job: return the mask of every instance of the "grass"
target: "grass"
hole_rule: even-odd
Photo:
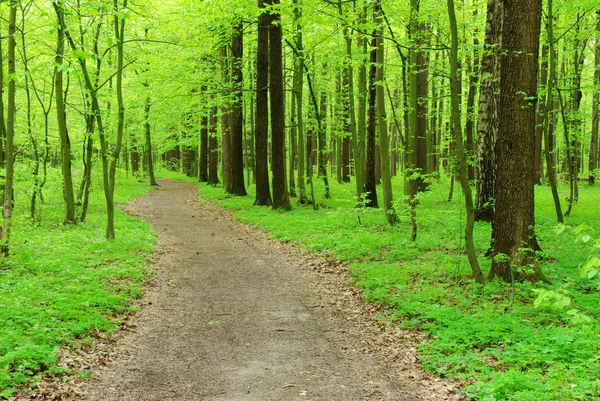
[[[15,199],[14,225],[10,245],[11,255],[0,268],[0,399],[9,397],[17,387],[25,387],[49,373],[75,373],[62,371],[55,366],[59,348],[89,344],[95,331],[108,331],[114,329],[128,311],[132,310],[131,300],[140,296],[143,284],[151,272],[148,267],[155,240],[154,233],[147,223],[116,210],[116,230],[117,240],[108,242],[104,239],[106,214],[101,188],[95,186],[86,222],[68,226],[61,225],[64,215],[58,171],[52,170],[45,190],[46,202],[39,210],[40,220],[34,224],[27,216],[31,184],[28,180],[31,175],[25,165],[18,165]],[[116,203],[122,203],[148,192],[149,186],[135,179],[119,176],[115,197]],[[101,182],[100,177],[95,177],[95,183]]]
[[[528,401],[600,399],[600,342],[598,337],[571,325],[565,313],[533,308],[535,285],[527,283],[511,285],[494,281],[482,287],[473,282],[467,260],[462,251],[464,215],[460,192],[455,192],[455,201],[448,203],[448,182],[433,182],[432,191],[421,195],[417,213],[419,232],[417,242],[411,242],[407,215],[402,210],[400,225],[388,226],[381,210],[355,209],[354,184],[332,184],[332,199],[323,199],[322,181],[315,183],[319,211],[314,211],[311,206],[295,204],[293,210],[287,213],[263,207],[253,207],[254,187],[250,185],[248,197],[232,197],[224,194],[222,188],[198,185],[202,196],[236,212],[236,219],[262,228],[281,241],[294,242],[307,251],[347,263],[357,285],[363,288],[365,300],[387,306],[389,323],[427,331],[430,339],[420,348],[421,362],[426,369],[442,376],[458,378],[464,382],[463,391],[470,399],[490,401],[511,400]],[[572,295],[577,302],[596,312],[600,312],[600,293],[588,281],[579,279],[578,268],[590,252],[589,245],[574,242],[574,233],[555,234],[556,221],[549,187],[537,187],[536,192],[536,232],[544,253],[542,267],[554,283],[551,289],[573,280]],[[572,226],[584,223],[600,230],[600,217],[597,207],[600,202],[600,189],[582,184],[579,199],[566,223]],[[489,271],[490,261],[482,256],[488,248],[491,229],[488,223],[476,223],[475,240],[484,272]],[[401,206],[402,179],[394,179],[394,192]],[[566,198],[567,186],[561,186],[561,199]]]

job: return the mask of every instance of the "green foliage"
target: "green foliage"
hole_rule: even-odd
[[[600,333],[600,316],[585,306],[575,303],[573,299],[574,294],[571,288],[575,283],[568,281],[560,289],[535,289],[534,291],[537,295],[534,305],[536,308],[541,307],[550,308],[556,310],[562,310],[569,308],[567,313],[573,325],[580,326],[583,331],[592,335]],[[600,267],[599,250],[600,252],[600,239],[592,240],[595,230],[584,223],[572,230],[576,236],[575,243],[587,244],[593,242],[592,250],[588,257],[587,261],[581,264],[579,272],[579,277],[584,280],[590,280],[592,286],[600,291],[600,281],[598,275],[598,271]],[[561,223],[556,230],[557,234],[565,233],[567,226]]]
[[[199,185],[203,198],[215,201],[225,208],[237,210],[236,219],[261,227],[281,241],[294,242],[304,249],[326,257],[346,261],[366,300],[385,305],[390,323],[427,331],[430,335],[419,351],[424,368],[443,376],[454,377],[464,381],[463,391],[470,399],[491,401],[509,400],[528,401],[590,400],[600,397],[600,344],[597,338],[567,323],[570,317],[534,307],[534,284],[528,283],[507,284],[494,281],[483,287],[474,283],[462,247],[462,204],[445,202],[447,182],[433,182],[432,191],[421,194],[418,219],[419,239],[415,242],[409,241],[410,229],[405,211],[398,226],[388,226],[380,209],[362,208],[358,213],[352,185],[331,184],[332,199],[316,199],[322,206],[317,212],[306,206],[296,204],[291,212],[284,213],[261,207],[253,207],[253,187],[249,187],[249,197],[227,197],[221,188]],[[536,233],[542,248],[542,269],[556,283],[570,281],[587,253],[585,244],[574,239],[586,240],[582,233],[566,232],[559,239],[554,232],[554,211],[549,189],[536,188]],[[580,201],[569,220],[570,225],[585,221],[592,227],[600,227],[600,216],[592,212],[600,200],[600,194],[596,188],[581,187]],[[571,295],[576,302],[589,306],[596,313],[600,312],[600,293],[586,278],[572,282]],[[482,258],[489,245],[490,228],[488,223],[475,223],[475,241],[484,272],[490,269],[490,260]],[[394,191],[402,194],[401,179],[395,179]],[[320,180],[316,180],[316,194],[323,194]],[[569,190],[566,186],[560,188],[562,196]],[[355,217],[359,213],[362,224]]]
[[[0,269],[0,398],[9,397],[17,386],[25,385],[48,373],[62,373],[55,366],[57,353],[60,347],[69,347],[90,342],[96,330],[105,331],[114,329],[123,316],[131,310],[131,300],[141,295],[143,283],[151,272],[147,268],[155,237],[148,224],[116,210],[116,223],[119,240],[107,242],[104,238],[106,217],[100,188],[95,188],[86,223],[69,226],[60,225],[64,212],[57,181],[50,182],[45,192],[46,202],[39,211],[44,218],[34,224],[26,217],[27,192],[32,186],[24,179],[20,179],[16,194],[17,205],[9,259]],[[148,186],[133,179],[119,178],[115,200],[121,204],[148,191]],[[28,174],[27,168],[21,168],[22,178]],[[50,169],[51,177],[60,173]]]

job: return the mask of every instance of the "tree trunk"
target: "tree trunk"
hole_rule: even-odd
[[[199,170],[199,182],[208,182],[208,127],[209,121],[208,108],[206,104],[206,93],[208,88],[205,85],[202,89],[202,95],[204,101],[202,105],[203,109],[200,121],[200,147]]]
[[[325,188],[325,197],[327,200],[330,196],[329,183],[326,166],[326,128],[324,123],[319,129],[318,138],[318,175],[323,179]],[[321,92],[320,113],[320,119],[322,120],[326,118],[327,114],[327,97],[325,92]]]
[[[557,188],[556,167],[556,162],[554,156],[553,118],[549,113],[551,108],[554,108],[555,101],[554,94],[554,87],[556,79],[556,62],[554,46],[554,26],[553,5],[552,0],[548,0],[547,11],[548,20],[547,23],[548,47],[548,71],[545,106],[543,110],[543,124],[544,152],[547,168],[547,175],[553,197],[557,219],[559,223],[563,223],[564,219],[562,213],[560,200]]]
[[[71,224],[75,222],[75,206],[71,167],[71,147],[70,140],[67,128],[66,117],[65,95],[63,85],[63,77],[64,73],[62,69],[65,40],[64,28],[60,25],[57,32],[57,50],[55,58],[56,66],[55,82],[57,117],[58,127],[61,144],[61,153],[63,181],[63,196],[65,203],[65,213],[64,224]],[[59,0],[56,4],[59,22],[63,20],[64,6],[65,8],[64,0]],[[11,65],[11,41],[9,41],[9,74],[14,74],[14,48],[12,49],[13,53],[12,68]],[[9,95],[8,125],[14,122],[14,111],[11,113],[10,98],[10,92]],[[7,125],[7,151],[8,149],[8,132],[10,129]],[[14,81],[9,82],[9,93],[10,91],[10,84],[14,85]]]
[[[360,188],[359,198],[365,192],[366,164],[366,138],[367,116],[367,74],[366,61],[359,65],[358,80],[357,134],[358,146],[358,152],[355,156],[355,162],[360,166],[356,168],[357,190]],[[366,56],[367,52],[366,48],[367,42],[362,35],[358,35],[358,46],[361,50],[363,56]],[[360,22],[364,21],[366,11],[360,13]],[[358,176],[360,173],[360,179]]]
[[[418,176],[413,182],[416,191],[421,192],[426,191],[429,185],[426,180],[426,176],[429,172],[427,168],[427,115],[428,81],[428,57],[424,50],[413,50],[416,54],[416,64],[413,71],[416,76],[416,129],[414,139],[413,164],[417,168]],[[428,29],[424,23],[418,23],[418,32],[415,33],[417,46],[421,47],[426,45],[425,35]]]
[[[355,106],[354,83],[354,72],[352,62],[352,39],[348,26],[344,24],[343,31],[343,35],[346,47],[346,58],[344,66],[344,81],[346,82],[347,94],[348,131],[351,136],[353,151],[355,171],[356,196],[360,197],[364,189],[364,163],[358,137],[357,128]],[[343,4],[342,0],[338,0],[338,13],[342,19],[344,16]],[[346,178],[345,174],[342,178],[344,182],[349,182],[349,174]],[[348,160],[350,152],[348,148]]]
[[[496,176],[496,169],[495,146],[498,134],[498,113],[500,70],[500,60],[498,50],[502,43],[502,29],[503,13],[501,0],[488,0],[485,40],[482,58],[477,137],[477,152],[476,175],[477,188],[476,197],[476,220],[487,221],[494,221],[494,202],[495,196],[494,191]]]
[[[387,221],[391,224],[397,223],[397,217],[393,205],[393,196],[391,178],[390,159],[388,130],[386,121],[385,102],[384,73],[384,52],[382,22],[381,0],[377,0],[374,4],[374,23],[380,27],[376,31],[376,109],[379,134],[381,165],[381,172],[384,201],[384,211]],[[424,158],[426,164],[427,156],[425,153]]]
[[[216,105],[210,109],[209,128],[208,150],[209,156],[209,175],[207,184],[214,186],[218,185],[220,182],[218,177],[219,161],[219,152],[217,131],[218,119],[218,109]],[[214,102],[215,98],[210,99]]]
[[[7,131],[5,115],[4,96],[4,69],[0,67],[0,168],[4,168],[6,165],[5,144]],[[0,40],[0,60],[4,60],[4,54],[2,44],[2,40]]]
[[[291,206],[287,187],[285,149],[285,118],[283,74],[282,34],[281,18],[277,7],[271,16],[273,22],[269,27],[269,62],[271,115],[271,127],[272,139],[271,143],[272,167],[273,209],[279,209],[290,210]],[[278,7],[280,0],[268,0],[264,4],[271,4]]]
[[[378,204],[376,184],[376,125],[377,123],[376,116],[376,45],[377,45],[375,33],[372,38],[370,55],[370,59],[368,93],[367,120],[367,124],[366,131],[367,139],[365,179],[365,191],[366,195],[365,204],[367,207],[378,208]]]
[[[221,98],[221,125],[222,165],[222,171],[224,187],[226,192],[229,192],[231,184],[231,112],[229,104],[229,97],[230,77],[227,51],[227,47],[222,46],[219,51],[219,55],[222,69],[221,74],[222,83],[226,89]]]
[[[147,158],[146,160],[149,177],[149,182],[151,186],[156,186],[158,185],[155,178],[154,169],[153,157],[151,135],[150,117],[151,103],[151,97],[147,95],[144,108],[144,115],[145,137],[145,143]]]
[[[475,169],[472,161],[475,155],[473,131],[474,131],[475,120],[474,109],[477,84],[479,80],[480,61],[479,58],[479,42],[478,38],[479,34],[478,30],[473,30],[473,51],[468,73],[468,82],[469,86],[467,100],[465,132],[466,141],[465,141],[468,177],[469,182],[475,179]],[[477,14],[477,9],[474,13],[475,17]]]
[[[599,112],[600,93],[598,89],[600,82],[600,11],[597,11],[597,16],[598,20],[596,26],[595,60],[594,81],[594,87],[592,105],[592,125],[590,143],[588,170],[589,170],[588,177],[588,183],[593,186],[595,182],[595,171],[598,167],[598,160],[597,162],[598,150]]]
[[[543,177],[542,146],[544,134],[544,120],[546,105],[545,99],[540,99],[538,105],[536,116],[536,136],[535,145],[534,168],[534,181],[536,185],[541,185],[544,181]],[[542,58],[539,82],[541,86],[548,86],[548,45],[544,44],[542,47]]]
[[[256,185],[256,193],[254,205],[261,206],[268,206],[272,204],[269,184],[268,163],[268,132],[269,116],[268,101],[269,67],[269,29],[271,25],[271,19],[270,14],[264,11],[265,0],[257,0],[261,11],[258,18],[258,31],[256,85],[256,115],[255,138],[255,163]]]
[[[14,148],[15,116],[15,104],[16,84],[14,79],[11,79],[8,84],[8,111],[6,133],[5,160],[6,166],[4,192],[3,213],[3,222],[2,229],[0,233],[0,248],[4,256],[7,257],[9,252],[9,243],[12,220],[13,202],[14,159],[15,161]],[[16,40],[16,22],[17,0],[11,0],[10,5],[9,30],[8,47],[8,74],[13,77],[16,72],[15,56]],[[62,62],[62,53],[57,52],[56,60]],[[58,47],[62,46],[60,41],[62,33],[59,30],[58,37]],[[59,92],[61,98],[63,92]]]
[[[534,171],[533,160],[535,148],[535,123],[539,42],[540,34],[541,0],[504,0],[504,21],[502,35],[501,92],[499,107],[499,127],[496,148],[496,158],[498,165],[495,191],[496,199],[496,207],[493,225],[494,229],[494,248],[490,278],[498,277],[507,282],[524,279],[531,280],[547,280],[537,265],[535,251],[539,250],[534,231],[535,220],[534,211]],[[536,272],[530,273],[526,267],[533,264]]]
[[[298,0],[294,0],[294,22],[295,30],[294,34],[297,50],[297,54],[294,59],[295,63],[294,70],[294,89],[296,112],[297,153],[298,173],[297,177],[298,193],[298,202],[301,204],[307,203],[305,183],[305,173],[309,174],[307,170],[310,166],[306,159],[310,157],[311,148],[306,141],[303,106],[304,80],[304,66],[305,58],[304,54],[302,29],[300,22],[302,15],[301,7],[298,3]],[[293,176],[293,169],[289,172]]]
[[[117,126],[117,135],[112,154],[109,172],[109,182],[108,193],[105,187],[105,192],[107,204],[107,224],[106,237],[109,241],[115,238],[114,219],[114,192],[116,181],[116,167],[120,155],[123,138],[124,128],[125,109],[122,89],[124,61],[124,34],[126,18],[120,15],[118,0],[114,0],[114,30],[117,43],[116,47],[117,51],[116,93],[117,95],[118,119]],[[122,9],[126,9],[128,0],[123,0]]]
[[[233,91],[232,112],[232,118],[230,168],[231,173],[230,180],[230,185],[226,192],[238,196],[247,196],[244,182],[243,139],[243,127],[244,123],[243,116],[243,35],[243,24],[241,23],[234,28],[234,32],[232,38],[232,64],[231,71]]]
[[[458,34],[456,17],[455,13],[454,0],[448,0],[447,3],[449,14],[451,36],[450,77],[452,127],[454,143],[456,144],[458,165],[458,174],[465,199],[466,222],[465,229],[465,244],[467,254],[474,278],[479,284],[485,284],[485,279],[480,267],[477,257],[473,238],[474,224],[474,209],[472,193],[469,183],[467,164],[467,156],[463,144],[463,136],[461,130],[461,122],[459,100],[460,77],[458,73]]]

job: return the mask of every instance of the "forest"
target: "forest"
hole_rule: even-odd
[[[457,389],[457,400],[600,400],[600,190],[596,181],[600,175],[600,0],[234,0],[4,0],[0,2],[0,183],[3,222],[0,228],[0,400],[67,399],[46,385],[86,380],[95,373],[83,355],[105,353],[98,348],[145,308],[145,293],[184,285],[155,267],[165,251],[163,236],[201,224],[197,217],[216,207],[233,220],[263,230],[275,241],[318,259],[318,271],[337,265],[365,309],[377,308],[376,324],[411,332],[417,355],[414,368]],[[156,216],[169,221],[181,205],[172,181],[193,185],[199,209],[179,227],[157,228]],[[276,395],[274,399],[364,399],[298,389],[293,397]],[[141,209],[139,199],[170,191],[174,203]],[[222,272],[246,268],[222,252]],[[218,399],[206,394],[172,399]],[[196,239],[200,245],[213,242],[213,234]],[[201,255],[202,245],[181,253]],[[211,327],[225,320],[206,317]],[[206,261],[197,255],[194,267]],[[442,399],[426,394],[417,399]]]

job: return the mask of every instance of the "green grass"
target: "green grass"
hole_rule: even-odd
[[[315,191],[320,208],[315,212],[311,206],[294,204],[293,210],[287,213],[264,207],[253,207],[254,187],[250,185],[248,198],[226,196],[220,187],[199,186],[202,196],[236,212],[236,219],[263,228],[277,239],[297,243],[302,249],[330,258],[346,261],[357,285],[363,288],[365,299],[388,307],[390,323],[427,331],[430,339],[419,350],[424,368],[440,375],[458,378],[464,381],[463,391],[472,399],[489,401],[498,400],[587,400],[600,398],[600,337],[584,333],[579,327],[572,327],[563,313],[533,308],[534,284],[525,283],[514,286],[494,281],[482,287],[473,282],[466,257],[462,254],[464,215],[460,192],[455,192],[455,202],[447,203],[448,182],[435,182],[431,191],[422,195],[417,213],[419,232],[417,242],[409,242],[410,230],[407,214],[401,211],[401,223],[392,227],[386,224],[382,210],[354,209],[354,184],[332,184],[332,199],[323,199],[323,184],[318,180]],[[574,281],[573,299],[600,314],[600,293],[586,281],[578,279],[578,267],[589,255],[590,247],[576,242],[574,233],[555,234],[555,216],[549,188],[540,186],[536,191],[536,228],[539,241],[544,251],[543,268],[554,283],[551,287],[559,287],[569,281]],[[600,189],[581,185],[580,199],[566,223],[573,226],[584,223],[600,230]],[[490,261],[482,256],[488,247],[491,229],[488,223],[476,223],[475,240],[484,272],[489,271]],[[394,179],[394,194],[402,205],[402,179]],[[565,199],[567,187],[561,186],[561,198]]]
[[[34,225],[27,217],[31,184],[28,180],[30,172],[20,164],[21,170],[17,171],[15,222],[10,244],[11,256],[0,268],[0,398],[9,397],[18,386],[26,386],[48,373],[78,373],[63,372],[55,366],[59,348],[89,344],[94,332],[112,330],[132,307],[131,300],[140,296],[143,283],[151,273],[149,263],[155,241],[154,233],[147,223],[116,210],[116,241],[104,240],[106,216],[102,190],[98,185],[94,189],[86,222],[70,226],[62,225],[64,214],[60,192],[61,188],[58,173],[52,169],[45,192],[46,203],[40,207],[40,221]],[[122,203],[148,192],[149,186],[135,179],[119,176],[115,197],[116,203]],[[95,177],[95,183],[101,182],[100,177]]]

